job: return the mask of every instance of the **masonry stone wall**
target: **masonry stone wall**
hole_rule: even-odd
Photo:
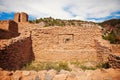
[[[19,35],[18,30],[18,24],[12,20],[7,20],[3,21],[0,21],[0,39],[5,38],[9,38],[14,37]],[[4,36],[3,37],[3,35],[4,35]]]
[[[119,56],[120,56],[120,44],[111,44],[111,48],[112,52],[113,53]]]
[[[25,13],[23,12],[20,14],[21,18],[20,16],[21,22],[28,22],[28,15]]]
[[[32,30],[33,51],[34,51],[35,56],[35,60],[40,61],[63,61],[61,60],[68,61],[73,61],[77,60],[82,62],[85,61],[92,61],[97,62],[97,53],[96,46],[94,40],[96,39],[100,39],[101,37],[101,31],[97,26],[91,27],[71,27],[67,26],[69,27],[52,27],[36,29]]]
[[[0,21],[0,29],[5,30],[9,30],[9,20],[3,20],[5,21]]]
[[[14,21],[16,22],[20,22],[20,13],[15,13],[14,16]]]
[[[110,54],[108,58],[109,62],[108,60],[109,65],[111,68],[115,68],[116,70],[116,68],[120,69],[120,56],[114,54]]]
[[[22,22],[23,23],[28,22],[28,15],[26,13],[22,12],[20,13],[15,13],[14,16],[14,21],[17,22]]]
[[[9,41],[7,40],[6,42],[8,43],[5,43],[5,40],[1,40],[0,42],[2,41],[3,41],[2,44],[0,43],[0,67],[4,69],[10,70],[14,70],[19,69],[24,65],[30,62],[34,59],[34,55],[32,49],[32,44],[31,37],[27,36],[29,37],[21,38],[23,37],[18,37],[13,39]]]

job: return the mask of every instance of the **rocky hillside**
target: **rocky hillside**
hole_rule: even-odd
[[[49,18],[42,18],[30,21],[29,20],[30,23],[39,24],[44,24],[44,27],[51,26],[81,26],[81,24],[87,23],[96,24],[94,22],[90,22],[79,20],[67,20],[55,19],[51,17],[47,17]]]
[[[103,28],[103,38],[110,41],[112,43],[120,43],[120,19],[110,19],[112,20],[108,20],[101,23],[100,24]]]

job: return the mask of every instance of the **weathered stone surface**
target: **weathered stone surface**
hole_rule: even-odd
[[[40,77],[40,80],[44,80],[45,75],[47,74],[47,70],[43,70],[38,72],[38,76]]]
[[[70,72],[65,70],[62,70],[64,69],[60,70],[59,74],[68,74]]]
[[[120,56],[117,56],[113,54],[110,54],[108,58],[109,62],[109,66],[112,68],[119,68],[120,70]]]
[[[119,80],[120,78],[120,69],[115,69],[109,68],[111,69],[99,69],[92,71],[94,70],[89,70],[83,71],[81,70],[77,71],[73,71],[69,72],[69,70],[67,74],[62,73],[64,74],[59,73],[54,75],[55,76],[48,74],[46,70],[38,71],[40,72],[32,71],[14,71],[16,72],[2,71],[0,73],[0,80]],[[51,72],[53,71],[52,69]]]
[[[7,40],[7,39],[0,40],[0,66],[4,69],[13,70],[20,69],[21,67],[29,62],[35,58],[36,61],[73,61],[86,62],[85,65],[89,67],[95,65],[90,63],[91,62],[99,63],[100,62],[106,62],[109,58],[109,65],[113,68],[120,68],[119,47],[119,46],[114,49],[116,50],[112,50],[113,48],[114,47],[110,48],[110,44],[101,38],[101,31],[98,25],[94,25],[83,23],[82,25],[84,26],[68,26],[60,27],[56,26],[47,28],[39,27],[33,24],[25,23],[24,22],[27,22],[28,17],[27,14],[23,13],[17,13],[15,17],[15,21],[17,22],[21,22],[23,23],[17,23],[20,25],[18,25],[21,35],[18,37]],[[109,80],[119,80],[120,78],[120,70],[118,69],[98,69],[94,71],[88,70],[84,71],[78,68],[73,67],[75,66],[70,66],[70,68],[74,68],[71,72],[69,71],[61,70],[58,74],[56,70],[48,70],[50,71],[45,70],[36,72],[36,71],[18,71],[12,72],[14,71],[8,71],[0,70],[0,80]],[[13,28],[15,24],[13,20],[11,24],[8,23],[10,22],[3,21],[1,22],[0,23],[0,29],[6,30],[12,32],[18,32],[17,28]],[[12,24],[12,28],[8,27],[8,26]],[[114,51],[116,54],[113,55]],[[109,54],[113,53],[112,54],[112,55]]]
[[[111,44],[111,49],[112,53],[116,54],[116,55],[120,56],[120,44]]]
[[[14,17],[14,21],[19,22],[23,22],[21,23],[28,22],[28,15],[26,13],[22,12],[23,13],[15,13]]]
[[[20,15],[20,22],[28,22],[28,15],[26,13],[22,12]]]
[[[3,20],[5,21],[0,21],[0,39],[8,39],[19,36],[18,29],[18,24],[12,20]]]
[[[23,76],[27,76],[30,75],[30,71],[23,71],[22,74]]]
[[[74,73],[70,73],[67,78],[66,80],[78,80],[75,74]]]
[[[19,22],[20,22],[20,13],[15,13],[14,16],[14,21]]]
[[[45,80],[52,80],[53,78],[53,76],[49,74],[45,74],[44,79]]]
[[[53,79],[54,80],[66,80],[67,76],[67,74],[60,74],[56,75]]]
[[[26,36],[22,38],[23,37],[17,37],[15,40],[15,37],[12,41],[12,38],[9,42],[8,40],[9,43],[5,43],[5,47],[4,45],[2,51],[0,48],[0,67],[4,68],[2,69],[14,70],[19,69],[24,65],[34,59],[34,55],[32,49],[32,42],[30,37],[29,34],[26,38]],[[0,43],[1,46],[0,47],[3,45],[1,43],[3,43],[1,39]]]
[[[18,71],[18,70],[14,72],[13,77],[12,75],[13,80],[20,80],[22,77],[22,71]]]
[[[57,71],[53,69],[50,70],[46,73],[50,75],[53,77],[57,74]]]
[[[85,61],[97,61],[96,53],[97,54],[95,47],[94,49],[95,45],[94,39],[98,39],[101,38],[101,33],[99,28],[97,27],[99,26],[89,27],[81,27],[79,26],[75,27],[71,26],[73,27],[63,26],[65,27],[55,27],[41,28],[32,30],[32,34],[33,48],[33,52],[34,50],[36,60],[41,61],[73,61],[77,60],[82,62]]]

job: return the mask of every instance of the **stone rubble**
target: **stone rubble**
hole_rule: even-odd
[[[60,73],[54,70],[53,69],[48,71],[44,70],[40,71],[36,72],[38,71],[22,71],[18,70],[14,71],[3,71],[5,70],[0,71],[0,80],[119,80],[120,78],[120,69],[115,69],[109,68],[111,69],[103,69],[91,70],[81,71],[83,70],[77,71],[67,71],[67,73]],[[64,71],[66,72],[65,69]]]

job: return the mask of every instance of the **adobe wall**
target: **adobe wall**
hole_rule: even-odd
[[[24,37],[23,39],[23,37],[19,37],[9,40],[0,40],[0,67],[4,69],[10,70],[14,70],[19,69],[24,65],[30,62],[34,59],[34,55],[32,49],[32,43],[31,38],[29,35],[28,37]]]
[[[97,52],[95,42],[94,40],[97,39],[101,39],[101,31],[97,26],[89,27],[71,27],[67,26],[69,27],[52,27],[37,29],[32,30],[33,51],[34,51],[35,56],[35,60],[38,61],[63,61],[61,60],[70,61],[75,61],[77,60],[82,62],[86,61],[90,61],[97,62],[98,60],[97,56]]]
[[[4,38],[8,38],[15,37],[19,35],[18,30],[18,24],[12,20],[3,20],[5,21],[0,21],[0,39]]]

